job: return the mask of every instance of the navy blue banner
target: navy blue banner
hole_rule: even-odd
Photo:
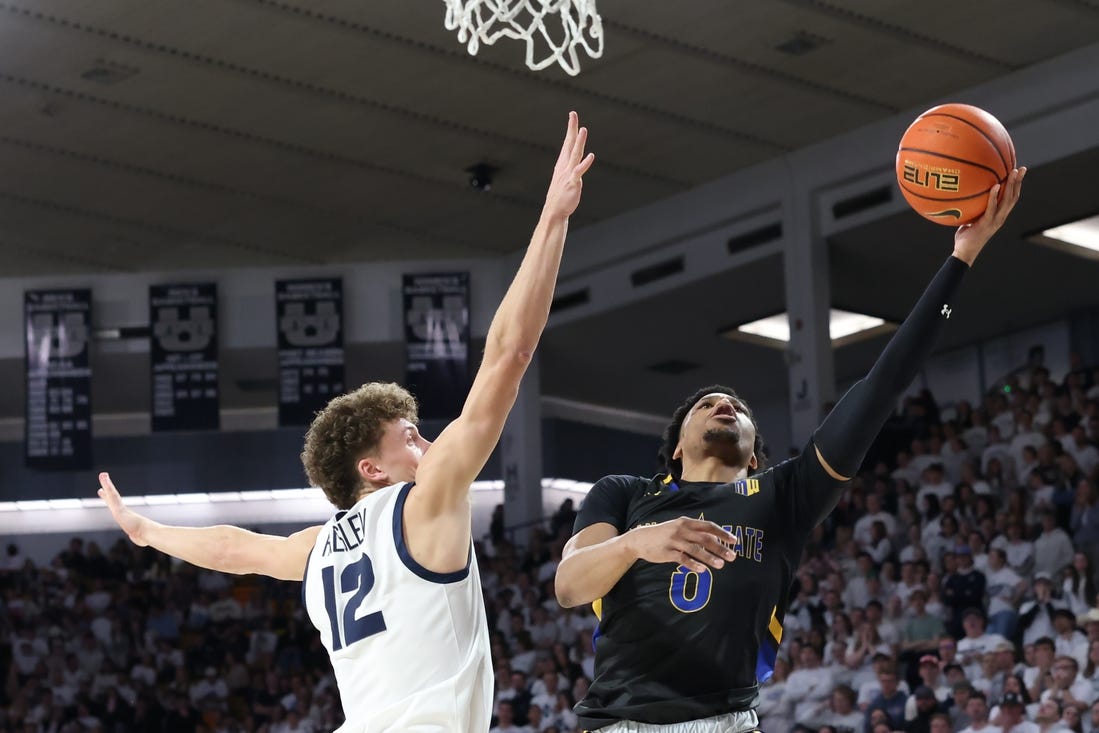
[[[418,399],[421,419],[453,420],[459,414],[470,386],[469,353],[469,277],[467,273],[409,274],[403,276],[403,292],[406,345],[406,385]]]
[[[276,281],[276,313],[278,328],[279,386],[279,425],[286,426],[310,424],[315,413],[321,409],[334,397],[344,392],[345,357],[344,348],[342,282],[338,279]]]
[[[27,291],[24,298],[26,380],[25,461],[29,468],[50,470],[88,470],[92,465],[91,389],[90,346],[92,329],[91,316],[91,290]]]
[[[150,346],[152,377],[152,430],[157,431],[218,429],[220,423],[219,412],[217,314],[217,292],[215,283],[150,286]]]

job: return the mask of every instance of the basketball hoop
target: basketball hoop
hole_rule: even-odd
[[[470,55],[476,55],[481,44],[492,45],[501,37],[524,41],[526,45],[526,64],[532,70],[541,70],[556,62],[569,74],[575,76],[580,71],[577,50],[581,47],[591,59],[601,57],[603,50],[603,32],[601,19],[596,10],[596,0],[444,0],[447,6],[445,29],[458,32],[458,40],[465,44]],[[536,57],[536,45],[541,48]]]

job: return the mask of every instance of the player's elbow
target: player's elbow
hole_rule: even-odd
[[[587,598],[583,588],[578,587],[578,578],[571,572],[571,568],[566,567],[563,560],[555,577],[554,588],[556,599],[560,606],[564,608],[572,608],[592,602],[597,596]]]
[[[582,605],[582,601],[578,600],[571,594],[561,589],[559,584],[555,589],[556,600],[562,608],[572,608]]]

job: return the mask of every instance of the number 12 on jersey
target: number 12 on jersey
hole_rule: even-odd
[[[337,651],[367,637],[387,630],[381,610],[356,619],[356,613],[367,595],[375,584],[375,578],[370,558],[364,554],[359,561],[344,568],[340,574],[338,595],[335,580],[335,568],[331,566],[323,567],[321,573],[325,606],[332,630],[332,651]],[[339,609],[342,609],[342,640],[339,622]],[[352,597],[345,602],[344,595],[355,593]]]

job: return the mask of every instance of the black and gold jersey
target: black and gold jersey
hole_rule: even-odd
[[[595,644],[595,676],[588,694],[576,707],[582,727],[594,730],[620,720],[667,724],[753,708],[759,684],[770,677],[782,633],[785,605],[808,533],[833,509],[845,485],[830,477],[819,463],[812,442],[801,455],[751,477],[727,484],[677,482],[664,474],[649,479],[630,476],[608,476],[594,484],[577,517],[574,532],[605,521],[623,533],[639,526],[685,517],[709,520],[735,534],[739,541],[739,558],[720,569],[697,573],[674,563],[635,562],[608,594],[594,605],[600,618]]]

